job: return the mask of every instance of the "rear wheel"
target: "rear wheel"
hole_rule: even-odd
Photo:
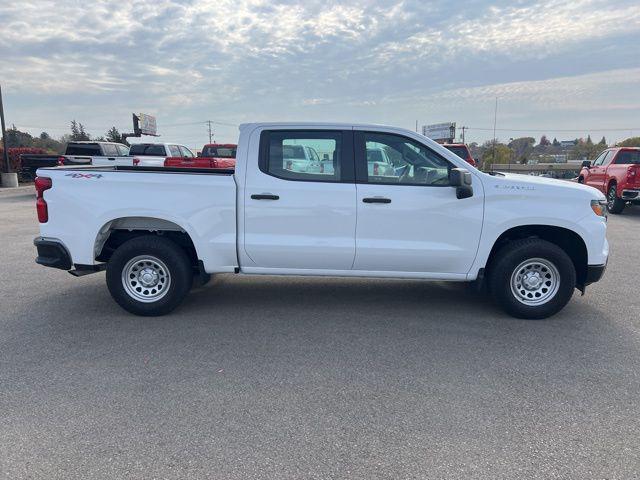
[[[547,241],[539,239],[522,239],[508,244],[497,252],[492,263],[489,267],[489,287],[495,300],[506,312],[515,317],[526,319],[543,319],[553,315],[562,309],[570,299],[576,284],[576,274],[574,265],[570,258],[560,247]]]
[[[192,268],[188,257],[182,248],[168,239],[149,235],[135,238],[124,243],[114,252],[107,265],[106,280],[111,295],[120,306],[131,313],[144,316],[157,316],[169,313],[179,305],[191,288],[193,277]]]
[[[617,191],[616,184],[612,184],[609,188],[607,196],[607,208],[608,212],[614,214],[618,214],[623,211],[625,206],[625,202],[621,198],[617,197]]]

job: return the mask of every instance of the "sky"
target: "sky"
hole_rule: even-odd
[[[493,137],[495,101],[497,97],[496,134],[500,140],[524,136],[570,139],[590,135],[598,141],[604,134],[609,142],[640,134],[640,4],[638,0],[510,1],[472,1],[376,0],[337,2],[330,0],[300,2],[255,0],[160,0],[112,1],[44,0],[0,3],[0,84],[3,90],[7,123],[36,135],[44,130],[56,137],[68,132],[72,118],[84,124],[91,135],[103,135],[110,126],[130,132],[133,111],[157,116],[159,141],[174,141],[198,148],[208,140],[206,121],[213,120],[214,141],[235,142],[239,123],[258,121],[328,121],[376,123],[405,127],[450,121],[468,127],[465,140],[481,142]]]

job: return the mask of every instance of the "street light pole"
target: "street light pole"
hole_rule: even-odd
[[[0,117],[2,134],[3,142],[3,159],[4,167],[3,171],[9,174],[10,170],[7,142],[3,104],[2,97],[2,90],[0,85]]]

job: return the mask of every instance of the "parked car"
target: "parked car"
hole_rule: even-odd
[[[133,158],[131,163],[135,166],[146,166],[163,167],[167,157],[196,158],[189,148],[183,145],[170,143],[136,143],[131,146],[129,153]]]
[[[621,213],[628,204],[640,205],[640,147],[619,147],[606,149],[592,162],[584,161],[577,182],[591,186],[599,190],[607,196],[607,208],[610,213],[616,214]]]
[[[197,156],[206,157],[217,159],[236,159],[237,145],[235,144],[217,144],[208,144],[204,145],[201,154]]]
[[[19,173],[25,178],[33,178],[38,168],[44,167],[68,165],[73,166],[95,164],[105,165],[118,164],[123,164],[115,160],[129,154],[129,147],[122,144],[110,142],[84,141],[74,141],[67,144],[64,155],[38,154],[21,154],[21,169]],[[131,165],[131,160],[127,163]]]
[[[463,143],[452,143],[450,144],[443,144],[443,146],[457,155],[471,165],[475,167],[477,166],[477,162],[475,160],[472,156],[470,151],[467,145]]]
[[[106,283],[113,298],[124,309],[138,315],[163,315],[175,309],[189,292],[195,277],[202,284],[213,273],[408,278],[486,283],[496,302],[511,315],[524,318],[545,318],[563,309],[577,288],[581,290],[602,277],[608,259],[605,196],[596,189],[575,183],[514,174],[486,174],[467,167],[466,161],[429,139],[409,130],[374,125],[253,123],[241,125],[236,171],[172,169],[161,172],[149,167],[68,167],[39,169],[36,184],[40,237],[35,239],[39,264],[70,271],[77,276],[106,269]],[[313,148],[337,160],[333,174],[292,171],[286,168],[285,145],[293,144]],[[382,180],[369,174],[366,144],[383,145],[393,156],[397,173]],[[424,315],[429,315],[429,300],[424,298]]]
[[[201,154],[196,157],[167,157],[164,163],[164,167],[197,168],[203,168],[226,169],[235,167],[235,161],[237,145],[233,144],[208,144],[203,147]]]
[[[381,148],[366,148],[367,166],[369,176],[379,176],[383,177],[395,175],[395,169],[385,149]]]

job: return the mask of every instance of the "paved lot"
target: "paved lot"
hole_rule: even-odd
[[[282,478],[593,478],[626,479],[640,476],[640,298],[637,272],[640,265],[640,207],[609,220],[613,254],[605,278],[550,321],[532,322],[513,320],[461,285],[407,281],[217,277],[209,286],[193,292],[184,305],[171,316],[153,319],[125,315],[109,297],[102,273],[77,279],[65,273],[34,265],[32,241],[37,232],[33,198],[26,192],[0,193],[0,474],[5,478],[219,478],[223,479]]]

